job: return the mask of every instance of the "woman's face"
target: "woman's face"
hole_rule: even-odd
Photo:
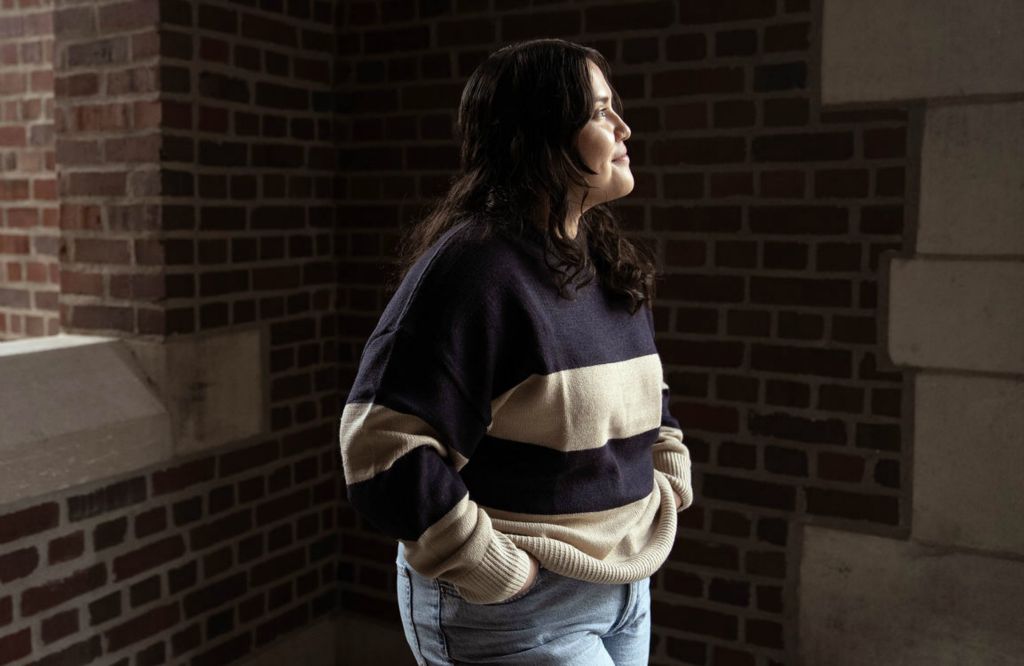
[[[592,61],[588,61],[593,96],[596,101],[590,119],[577,135],[577,147],[584,162],[596,175],[585,174],[589,188],[583,210],[600,203],[604,203],[629,194],[634,186],[634,179],[629,167],[629,160],[624,142],[632,133],[621,117],[612,109],[610,88],[602,72]],[[577,191],[573,200],[578,206],[582,193]]]

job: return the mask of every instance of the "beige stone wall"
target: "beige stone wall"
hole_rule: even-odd
[[[1007,1],[986,2],[902,0],[887,3],[846,0],[825,0],[822,95],[826,103],[870,104],[893,100],[919,100],[918,158],[916,240],[911,253],[887,256],[887,347],[891,362],[914,372],[912,468],[913,510],[908,541],[806,527],[800,573],[800,653],[802,663],[1019,664],[1024,623],[1015,605],[1024,586],[1024,508],[1019,477],[1024,465],[1024,163],[1024,54],[1008,26],[1024,25],[1024,4]]]

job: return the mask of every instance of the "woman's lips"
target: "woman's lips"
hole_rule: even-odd
[[[624,163],[629,162],[628,154],[627,154],[612,160],[614,162]]]

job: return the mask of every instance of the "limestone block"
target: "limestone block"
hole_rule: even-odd
[[[917,543],[805,525],[798,593],[799,663],[808,665],[861,666],[865,664],[951,666],[973,665],[1008,666],[1019,664],[1024,648],[1024,614],[1019,613],[1019,600],[1024,592],[1024,562],[921,545]]]
[[[913,501],[912,531],[915,539],[934,543],[1024,554],[1024,495],[1021,491],[1020,473],[1024,470],[1024,383],[1016,380],[977,376],[948,375],[924,372],[916,376]]]
[[[62,335],[0,344],[0,504],[34,496],[135,470],[171,457],[172,448],[169,414],[141,377],[130,354],[119,340],[98,337]]]
[[[859,103],[1024,92],[1024,50],[1020,45],[1021,27],[1024,23],[1024,3],[1017,0],[987,0],[981,3],[968,0],[824,0],[822,34],[822,101],[826,104]]]
[[[891,257],[889,261],[888,353],[895,364],[924,368],[952,369],[1001,373],[1024,373],[1024,261],[978,261]]]
[[[266,354],[261,328],[252,328],[192,336],[171,337],[161,341],[130,340],[126,341],[171,414],[176,456],[233,442],[257,435],[264,431],[266,410],[265,363]]]
[[[1024,255],[1024,102],[935,107],[927,108],[922,151],[920,205],[917,245],[917,252],[939,254]]]

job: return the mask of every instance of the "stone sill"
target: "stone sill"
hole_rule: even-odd
[[[135,470],[172,457],[173,446],[169,413],[145,379],[127,347],[120,340],[93,336],[62,335],[2,343],[0,352],[0,505]]]

